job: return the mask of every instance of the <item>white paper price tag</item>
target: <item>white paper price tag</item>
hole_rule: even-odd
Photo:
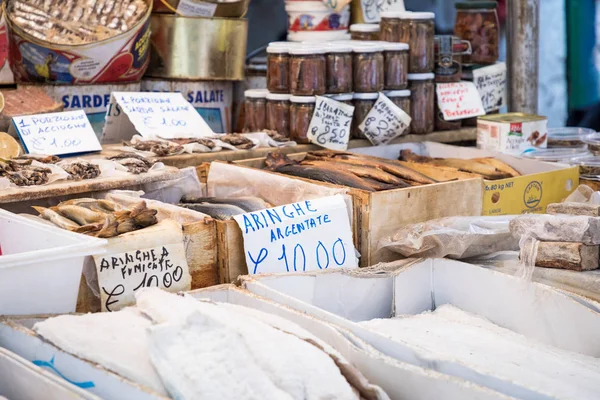
[[[102,143],[117,143],[124,140],[129,140],[136,132],[146,138],[165,138],[163,139],[202,137],[211,136],[215,134],[208,125],[189,102],[179,93],[133,92],[112,92],[106,118],[106,122],[103,132]]]
[[[404,0],[360,0],[360,5],[362,10],[363,16],[365,23],[376,23],[380,22],[380,13],[386,11],[405,11]]]
[[[388,98],[384,94],[380,93],[378,98],[374,105],[369,112],[364,120],[358,127],[373,145],[384,145],[404,133],[410,124],[411,120],[410,116],[395,104]]]
[[[483,105],[486,112],[494,111],[498,110],[505,105],[507,95],[506,86],[506,73],[507,71],[505,63],[497,63],[497,64],[475,69],[473,71],[473,81],[480,94]]]
[[[436,84],[437,103],[439,108],[442,113],[445,120],[450,121],[485,115],[485,111],[478,91],[473,83],[464,81],[455,83],[444,83]]]
[[[236,216],[234,218],[242,230],[246,260],[249,274],[303,271],[343,267],[356,268],[358,264],[352,239],[352,232],[345,201],[341,195],[332,196],[300,202]]]
[[[310,142],[329,149],[336,150],[346,150],[349,142],[351,132],[350,131],[354,107],[322,96],[316,96],[315,110],[309,125],[307,136]]]
[[[213,17],[218,4],[215,3],[209,3],[200,1],[188,0],[180,0],[177,9],[178,12],[187,17]]]
[[[87,117],[83,110],[15,117],[12,118],[13,125],[21,140],[27,153],[58,155],[64,155],[99,151],[103,150],[93,130]]]

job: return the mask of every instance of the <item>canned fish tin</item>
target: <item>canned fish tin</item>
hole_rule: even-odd
[[[232,132],[232,118],[233,88],[234,82],[228,81],[179,81],[144,78],[141,84],[141,90],[151,92],[179,92],[198,112],[214,132],[219,133],[223,133]]]
[[[44,31],[36,31],[36,36],[28,32],[15,22],[11,13],[6,11],[12,6],[11,0],[3,3],[3,12],[6,16],[9,35],[9,50],[12,71],[18,83],[49,83],[70,84],[134,82],[140,80],[148,65],[149,57],[150,21],[151,5],[150,0],[142,0],[148,5],[145,13],[125,32],[97,41],[88,42],[81,32],[72,40],[74,44],[70,44],[71,38],[61,38],[62,44],[53,43],[40,37],[46,38]]]
[[[547,117],[530,114],[516,113],[508,113],[506,114],[498,114],[479,117],[477,121],[477,147],[485,150],[496,151],[513,155],[521,155],[532,151],[538,149],[547,147]]]

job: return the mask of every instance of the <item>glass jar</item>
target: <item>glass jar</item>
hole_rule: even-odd
[[[462,124],[462,120],[460,118],[459,120],[447,121],[444,119],[443,114],[439,108],[436,100],[434,107],[435,107],[435,114],[434,131],[440,131],[457,130],[461,128]]]
[[[376,102],[379,96],[379,93],[354,93],[353,98],[354,111],[352,125],[352,139],[366,139],[366,136],[360,131],[359,126],[364,120]]]
[[[326,61],[326,93],[344,93],[351,92],[353,88],[353,58],[352,47],[340,44],[331,44],[327,46]]]
[[[428,12],[404,12],[400,14],[400,33],[398,42],[408,43],[410,55],[409,64],[409,73],[428,73],[433,71],[435,62],[434,53],[435,14]]]
[[[384,65],[383,46],[376,44],[363,42],[353,46],[353,84],[355,92],[362,93],[378,92],[383,90],[385,76]]]
[[[411,129],[413,134],[424,134],[433,132],[434,128],[435,108],[435,90],[434,79],[435,77],[433,73],[427,73],[423,74],[408,74],[409,88],[411,92]]]
[[[330,98],[333,100],[349,105],[353,106],[353,93],[344,93],[340,94],[327,94],[324,96]]]
[[[290,94],[297,96],[311,96],[324,94],[326,90],[326,65],[325,48],[320,46],[304,45],[302,46],[294,47],[289,50],[290,58],[289,69],[290,75],[289,79]]]
[[[244,107],[245,113],[244,117],[245,119],[244,132],[258,132],[266,129],[266,96],[269,92],[265,89],[252,89],[244,91],[245,100]]]
[[[307,136],[310,123],[314,112],[316,100],[315,96],[292,96],[290,99],[290,139],[300,144],[306,144],[310,143]]]
[[[497,5],[496,1],[470,1],[468,2],[459,2],[455,4],[457,13],[454,31],[455,36],[470,42],[472,50],[471,55],[465,56],[463,60],[465,64],[493,64],[498,60],[499,54],[499,22],[497,12]]]
[[[385,70],[384,87],[385,90],[400,90],[405,89],[408,85],[407,78],[409,59],[409,45],[405,43],[384,43],[384,72]]]
[[[389,98],[394,104],[400,108],[410,116],[411,114],[411,97],[410,99],[411,94],[410,90],[393,90],[384,92],[385,96]],[[411,130],[409,126],[403,134],[409,134]]]
[[[380,23],[380,40],[388,42],[401,42],[400,37],[400,16],[406,12],[390,11],[385,11],[380,13],[381,20]]]
[[[281,45],[269,45],[266,50],[267,54],[267,89],[272,93],[289,93],[289,49]]]
[[[471,53],[471,48],[469,42],[450,35],[441,35],[435,37],[435,68],[434,70],[436,83],[443,83],[460,82],[462,77],[462,57]]]
[[[290,101],[291,95],[287,94],[280,94],[270,93],[266,95],[266,122],[267,129],[275,131],[284,136],[289,138],[289,123]]]
[[[352,24],[349,28],[352,40],[369,40],[367,41],[379,40],[380,32],[380,26],[377,24]]]

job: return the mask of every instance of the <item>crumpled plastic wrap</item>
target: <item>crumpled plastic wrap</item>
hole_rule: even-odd
[[[461,259],[494,254],[506,251],[515,251],[519,249],[518,240],[509,232],[509,223],[515,216],[481,216],[479,217],[450,217],[432,220],[422,223],[409,225],[400,229],[392,236],[382,238],[378,244],[378,250],[385,249],[398,253],[405,257],[415,257],[438,258],[446,257]]]
[[[568,203],[568,202],[589,204],[594,205],[600,204],[600,192],[596,192],[590,187],[586,185],[580,185],[562,202]]]

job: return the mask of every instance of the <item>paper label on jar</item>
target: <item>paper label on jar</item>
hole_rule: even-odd
[[[497,64],[475,69],[473,71],[473,82],[479,92],[484,108],[486,112],[494,111],[498,110],[505,105],[507,94],[506,85],[507,79],[506,77],[507,71],[505,63],[497,63]]]
[[[326,97],[316,96],[315,110],[309,125],[307,136],[309,141],[322,147],[334,150],[346,150],[350,137],[350,130],[354,107],[331,99]]]
[[[411,118],[408,114],[395,104],[388,98],[384,94],[380,93],[377,100],[365,118],[359,126],[359,128],[370,142],[374,145],[383,145],[387,144],[391,141],[404,133],[410,124]]]
[[[191,17],[213,17],[218,4],[215,3],[208,3],[199,1],[187,0],[180,0],[178,5],[177,10],[182,16]]]
[[[478,90],[472,82],[463,81],[454,83],[442,83],[436,84],[437,103],[439,108],[443,115],[445,121],[451,121],[485,115],[485,111]]]
[[[322,0],[326,6],[339,13],[341,11],[352,1],[350,0]]]
[[[388,11],[406,11],[404,4],[404,0],[360,0],[361,10],[362,8],[363,18],[365,23],[379,23],[381,18],[380,17],[381,12]]]

